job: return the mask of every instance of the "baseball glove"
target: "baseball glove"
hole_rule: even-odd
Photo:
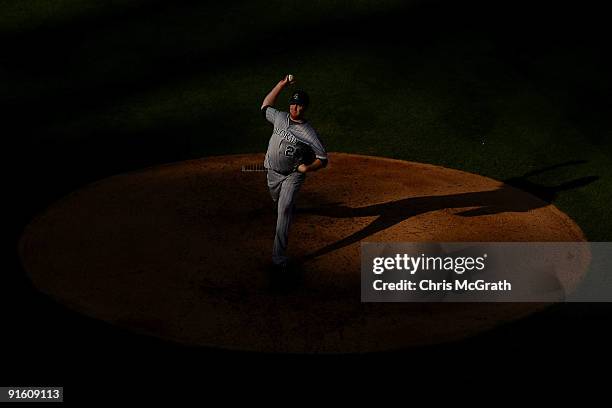
[[[296,164],[293,171],[297,171],[297,168],[302,164],[309,165],[315,161],[316,156],[312,148],[308,145],[302,142],[298,142],[296,146],[296,151],[295,149],[294,157],[296,160]]]

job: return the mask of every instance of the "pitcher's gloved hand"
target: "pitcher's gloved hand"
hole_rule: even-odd
[[[303,164],[308,165],[312,164],[315,160],[316,156],[312,148],[308,145],[302,142],[298,142],[294,153],[295,163],[294,171],[298,171],[299,166]]]

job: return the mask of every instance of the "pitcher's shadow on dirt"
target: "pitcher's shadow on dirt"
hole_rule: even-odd
[[[547,206],[556,200],[560,192],[583,187],[599,179],[599,176],[586,176],[552,186],[547,186],[529,181],[527,178],[563,167],[572,166],[587,163],[583,160],[577,160],[558,164],[528,172],[521,176],[504,180],[500,188],[493,190],[434,196],[410,197],[389,202],[361,207],[350,207],[342,205],[330,205],[311,208],[297,209],[298,213],[303,213],[336,218],[370,217],[377,216],[375,220],[364,228],[342,239],[303,257],[302,261],[312,259],[360,241],[378,232],[382,231],[414,216],[433,211],[456,208],[478,207],[454,214],[466,217],[473,217],[497,214],[507,212],[523,212]]]

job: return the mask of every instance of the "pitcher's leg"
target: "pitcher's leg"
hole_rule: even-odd
[[[278,202],[278,210],[276,231],[273,249],[273,263],[278,264],[286,263],[289,259],[286,255],[288,243],[289,229],[293,215],[293,208],[295,197],[301,186],[304,180],[304,175],[300,173],[293,173],[282,182]]]
[[[283,181],[285,177],[278,174],[272,171],[267,171],[267,183],[272,200],[274,204],[274,208],[276,212],[278,204],[282,181]]]

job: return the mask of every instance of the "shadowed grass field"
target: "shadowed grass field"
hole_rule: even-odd
[[[578,159],[585,162],[537,175],[530,181],[552,187],[579,177],[598,177],[593,183],[560,193],[553,203],[573,217],[592,240],[610,240],[612,220],[605,217],[612,194],[610,155],[611,118],[606,110],[610,88],[609,61],[595,23],[596,9],[574,14],[562,9],[555,13],[519,2],[505,10],[473,2],[452,5],[442,2],[359,2],[349,5],[333,1],[303,4],[299,2],[237,2],[212,8],[196,2],[125,1],[102,7],[85,1],[35,2],[13,8],[0,21],[7,53],[3,64],[2,103],[19,142],[17,154],[24,173],[28,192],[41,194],[43,202],[91,180],[125,170],[165,162],[210,155],[264,151],[270,130],[257,111],[264,95],[287,71],[296,74],[299,87],[309,90],[313,103],[309,115],[330,150],[379,155],[448,166],[504,180],[541,168]],[[286,93],[277,104],[286,107]]]

